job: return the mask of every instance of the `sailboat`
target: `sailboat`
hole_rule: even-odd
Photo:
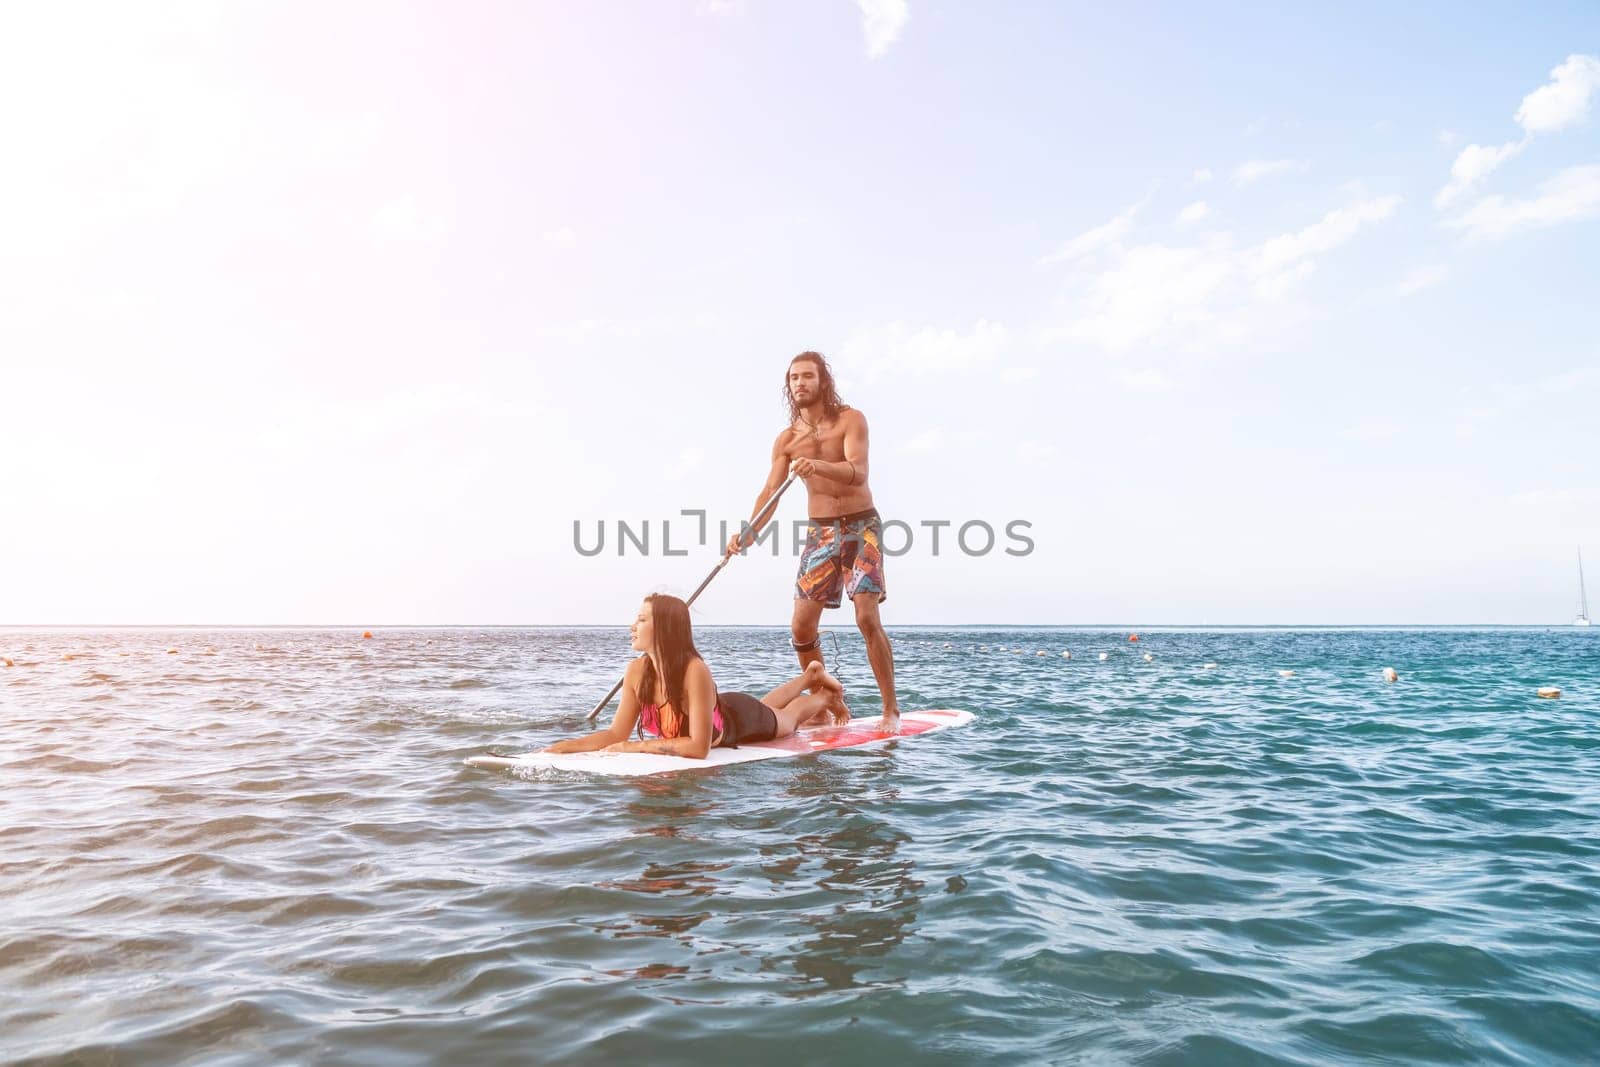
[[[1574,626],[1587,627],[1591,625],[1588,606],[1582,564],[1581,547],[1578,554],[1578,562],[1580,585],[1580,600],[1578,613],[1573,623]]]

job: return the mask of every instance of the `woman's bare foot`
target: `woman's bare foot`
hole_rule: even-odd
[[[843,686],[836,678],[824,672],[818,680],[818,684],[831,698],[827,711],[834,725],[842,725],[850,720],[851,714],[843,696]]]
[[[806,665],[801,676],[801,680],[805,689],[814,692],[826,683],[823,681],[829,677],[822,662],[814,660]]]
[[[820,661],[814,661],[806,666],[801,679],[807,690],[814,694],[825,694],[830,698],[824,710],[811,717],[808,724],[830,723],[837,726],[850,721],[851,714],[843,698],[843,686],[837,679],[828,674]]]

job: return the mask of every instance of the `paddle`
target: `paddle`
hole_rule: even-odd
[[[749,524],[750,528],[757,529],[770,517],[769,513],[774,509],[784,493],[799,475],[791,473],[788,478],[758,510],[754,518]],[[719,562],[686,600],[686,604],[691,605],[733,557],[733,553],[726,551]],[[619,679],[606,695],[587,716],[587,721],[594,721],[621,689],[624,679]]]

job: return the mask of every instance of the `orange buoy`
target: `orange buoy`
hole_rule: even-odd
[[[1129,642],[1138,642],[1140,639],[1137,634],[1130,634],[1128,638]]]
[[[363,639],[370,639],[373,637],[373,633],[369,630],[363,632]]]
[[[8,658],[4,658],[3,661],[5,667],[10,668],[14,667],[14,663],[12,659]]]
[[[173,654],[178,654],[179,649],[175,647],[170,647],[166,649],[166,654],[172,655]]]

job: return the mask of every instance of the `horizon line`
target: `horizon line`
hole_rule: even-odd
[[[1517,628],[1585,629],[1568,622],[1249,622],[1144,622],[1080,622],[884,623],[886,630],[925,629],[1060,629],[1146,630],[1179,629],[1376,629]],[[372,631],[383,630],[431,630],[628,629],[624,623],[147,623],[96,623],[0,623],[0,630],[254,630],[267,629]],[[696,623],[698,629],[734,628],[788,630],[787,623]],[[832,628],[845,631],[856,628],[851,621]]]

